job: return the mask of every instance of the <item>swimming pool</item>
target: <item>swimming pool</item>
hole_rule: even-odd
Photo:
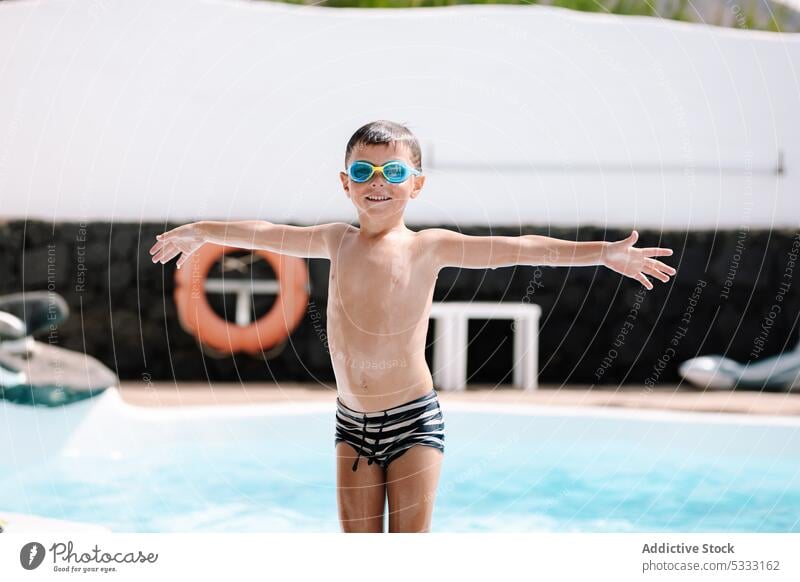
[[[442,401],[448,439],[432,527],[433,532],[557,531],[630,532],[650,531],[800,532],[800,420],[788,418],[463,403]],[[38,409],[0,402],[0,510],[102,524],[116,532],[255,531],[339,532],[335,497],[334,402],[179,408],[130,407],[113,388],[92,400],[57,409]]]

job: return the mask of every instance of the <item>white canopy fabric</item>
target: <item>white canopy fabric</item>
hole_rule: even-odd
[[[382,118],[405,122],[421,139],[426,186],[407,211],[408,224],[499,225],[535,224],[684,229],[795,226],[800,212],[800,36],[714,27],[648,18],[583,13],[544,6],[475,5],[395,10],[340,9],[233,0],[160,0],[156,2],[25,1],[0,4],[0,218],[36,218],[51,220],[161,221],[263,219],[304,224],[356,218],[338,180],[347,139],[362,123]]]

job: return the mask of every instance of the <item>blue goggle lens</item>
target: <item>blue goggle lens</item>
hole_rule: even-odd
[[[408,176],[408,171],[405,165],[398,163],[388,163],[383,168],[383,173],[388,182],[397,183],[404,181]]]
[[[373,169],[371,165],[363,162],[354,162],[350,168],[350,176],[354,181],[359,182],[363,182],[368,180],[371,176],[373,172]]]
[[[389,162],[383,166],[382,172],[386,180],[391,183],[400,183],[406,180],[411,173],[408,167],[404,164],[400,162]],[[349,170],[349,174],[352,179],[357,182],[364,182],[370,179],[373,173],[374,169],[372,165],[367,162],[357,161],[352,163]]]

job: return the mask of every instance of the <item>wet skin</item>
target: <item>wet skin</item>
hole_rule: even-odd
[[[206,221],[184,225],[159,236],[151,251],[153,262],[165,263],[179,254],[178,269],[202,244],[213,243],[252,249],[263,249],[292,256],[330,259],[327,317],[327,339],[334,370],[339,400],[356,411],[377,411],[393,407],[426,394],[432,387],[432,376],[423,355],[434,286],[441,267],[492,268],[521,264],[559,266],[604,265],[653,289],[647,275],[666,283],[677,270],[652,257],[672,255],[670,248],[634,248],[638,232],[616,242],[572,242],[537,235],[513,236],[471,236],[435,227],[417,232],[407,229],[402,218],[408,202],[419,196],[426,176],[412,176],[401,184],[390,184],[377,172],[365,183],[356,183],[343,171],[339,174],[344,192],[358,211],[359,228],[342,222],[303,227],[275,224],[265,221],[216,222]],[[388,497],[390,532],[428,532],[443,456],[440,450],[416,444],[384,469],[377,464],[360,463],[357,471],[350,470],[357,452],[348,442],[337,444],[337,503],[343,532],[383,532],[384,506]],[[414,167],[409,150],[402,144],[356,146],[348,161],[365,160],[377,166],[399,158]],[[390,198],[382,201],[370,199],[377,196]]]

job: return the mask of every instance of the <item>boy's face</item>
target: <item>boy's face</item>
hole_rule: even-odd
[[[364,212],[371,215],[390,214],[403,211],[409,200],[417,197],[423,186],[425,177],[411,175],[403,183],[395,184],[386,181],[382,173],[375,171],[368,181],[361,183],[353,181],[346,171],[341,171],[340,176],[344,190],[356,207],[359,213]],[[401,143],[359,145],[354,148],[348,161],[348,165],[353,162],[359,160],[370,162],[375,166],[381,166],[392,160],[400,160],[406,163],[411,169],[415,167],[407,147]],[[375,196],[389,197],[389,200],[381,201],[370,200]]]

